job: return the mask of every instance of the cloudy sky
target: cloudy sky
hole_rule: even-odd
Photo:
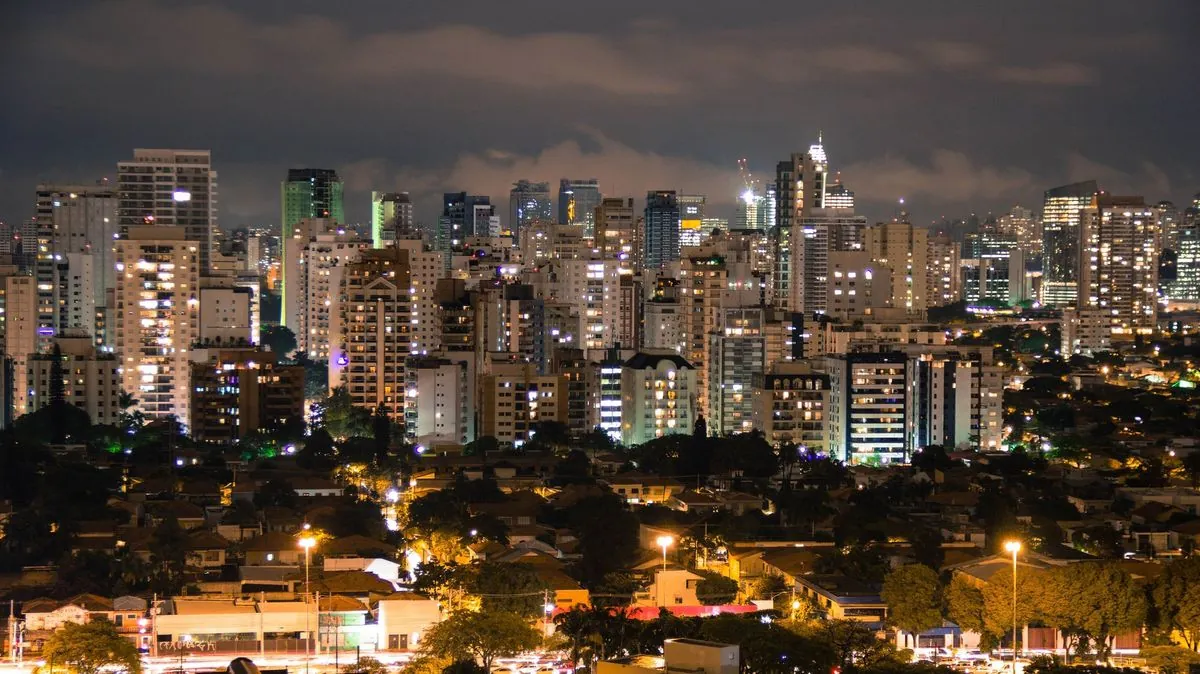
[[[11,222],[31,215],[37,181],[90,181],[106,175],[136,147],[211,148],[220,176],[222,226],[278,222],[279,182],[288,167],[334,167],[346,179],[348,220],[367,219],[370,190],[408,189],[418,199],[418,220],[434,218],[439,192],[460,189],[486,194],[506,206],[508,187],[517,178],[597,177],[608,195],[643,195],[648,188],[707,194],[719,215],[728,215],[739,184],[735,161],[742,156],[764,178],[792,151],[805,150],[821,129],[830,159],[869,216],[884,218],[903,195],[918,222],[1036,202],[1046,187],[1094,177],[1109,191],[1184,201],[1200,189],[1200,62],[1195,47],[1200,1],[1132,2],[1125,0],[1010,0],[995,2],[860,0],[852,2],[668,0],[583,3],[527,1],[307,0],[12,0],[0,28],[0,219]]]

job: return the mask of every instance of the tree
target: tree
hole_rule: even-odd
[[[696,594],[702,605],[719,605],[731,603],[737,597],[738,587],[737,582],[723,575],[709,571],[698,570],[695,572],[704,577],[696,584]]]
[[[260,332],[260,342],[281,358],[285,358],[297,349],[297,340],[294,332],[285,326],[279,325],[269,325],[263,327]]]
[[[141,672],[140,657],[134,642],[120,634],[114,625],[106,620],[98,619],[85,624],[66,623],[49,637],[43,648],[43,655],[48,662],[70,666],[78,674],[97,674],[102,668],[117,667],[121,671],[137,674]]]
[[[1200,665],[1200,653],[1176,646],[1158,646],[1150,647],[1142,646],[1140,653],[1146,660],[1146,665],[1162,674],[1188,674],[1191,666]]]
[[[1157,612],[1158,627],[1169,633],[1177,633],[1191,651],[1200,650],[1200,557],[1190,557],[1167,564],[1162,574],[1154,584],[1152,592],[1153,602]]]
[[[981,590],[957,575],[951,581],[945,593],[948,618],[965,631],[971,631],[981,634],[984,638],[983,648],[994,642],[994,635],[987,631],[984,614],[984,602]]]
[[[887,641],[878,639],[870,628],[862,623],[852,620],[823,620],[804,626],[801,630],[802,634],[832,649],[833,663],[843,671],[866,670],[887,663],[902,661],[893,644]]]
[[[1193,488],[1200,488],[1200,451],[1192,451],[1181,459],[1181,463],[1185,473],[1191,482]]]
[[[521,563],[485,562],[479,566],[469,587],[470,592],[481,596],[481,605],[485,611],[495,611],[512,612],[527,618],[533,618],[542,614],[546,599],[545,594],[548,587],[532,565]]]
[[[297,495],[290,482],[282,479],[270,479],[254,495],[254,504],[261,509],[268,506],[279,506],[294,509],[297,505]]]
[[[631,559],[637,551],[639,524],[637,517],[627,509],[621,498],[612,493],[582,499],[566,510],[567,524],[578,533],[580,558],[575,564],[578,574],[585,583],[592,584],[599,582],[608,574],[622,569],[626,560]]]
[[[386,674],[388,670],[387,666],[376,658],[364,656],[358,658],[357,662],[349,664],[343,666],[341,671],[345,674]]]
[[[525,618],[510,612],[484,610],[477,612],[460,610],[454,612],[446,619],[430,628],[421,644],[421,653],[433,657],[448,657],[455,660],[474,659],[482,665],[485,671],[491,671],[493,661],[498,657],[511,657],[536,648],[540,642],[540,636]]]
[[[1041,597],[1041,618],[1049,625],[1061,631],[1078,654],[1085,654],[1094,649],[1100,658],[1107,658],[1111,650],[1111,640],[1115,635],[1142,627],[1147,611],[1145,594],[1129,574],[1114,563],[1078,563],[1052,569],[1044,575],[1044,579],[1036,594],[1032,591],[1024,596]],[[1003,582],[998,572],[992,583]]]
[[[168,596],[176,595],[185,584],[184,572],[186,568],[186,534],[175,517],[168,517],[155,528],[148,543],[152,575],[151,586],[155,592]]]
[[[919,564],[913,564],[898,568],[887,575],[880,595],[888,607],[888,622],[898,628],[905,631],[905,645],[907,646],[908,634],[917,635],[942,624],[942,588],[936,572],[929,567]]]
[[[836,656],[830,648],[810,634],[793,631],[782,626],[777,622],[764,622],[757,616],[722,615],[701,620],[699,637],[709,640],[739,645],[741,658],[740,671],[745,673],[766,674],[827,674],[835,662]]]
[[[392,437],[392,422],[384,406],[380,404],[375,410],[371,420],[372,436],[374,443],[374,460],[381,464],[386,461]]]

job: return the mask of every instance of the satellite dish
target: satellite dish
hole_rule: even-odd
[[[231,661],[226,671],[227,674],[260,674],[259,668],[249,658],[243,657],[239,657]]]

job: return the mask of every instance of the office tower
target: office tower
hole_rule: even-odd
[[[679,195],[678,202],[680,215],[679,230],[679,244],[681,248],[699,245],[704,236],[705,205],[706,199],[704,195]]]
[[[294,225],[302,219],[328,219],[340,224],[345,224],[343,192],[344,188],[342,180],[333,169],[288,169],[287,178],[281,185],[281,233],[284,238],[289,238]]]
[[[938,307],[952,304],[962,299],[960,264],[960,247],[947,233],[939,233],[928,237],[927,268],[926,288],[929,307]]]
[[[465,362],[430,356],[413,356],[406,363],[408,402],[405,409],[405,434],[409,442],[427,447],[443,444],[463,446],[474,439],[473,426],[474,409],[471,405],[471,390],[475,383],[468,379],[469,368]]]
[[[830,401],[830,378],[828,374],[814,371],[810,363],[779,363],[765,373],[756,374],[753,379],[754,427],[763,432],[765,439],[775,447],[793,443],[801,451],[825,454],[829,452],[828,424],[828,412]]]
[[[775,296],[775,306],[808,316],[826,311],[826,301],[829,284],[829,258],[834,252],[863,251],[867,219],[850,211],[827,209],[813,209],[793,224],[792,234],[788,237],[790,249],[788,253],[789,273],[795,281],[785,286],[776,284],[776,293],[786,288],[792,295],[782,298]]]
[[[443,211],[439,219],[435,240],[435,250],[444,251],[459,250],[468,236],[500,236],[500,225],[489,197],[458,192],[443,194]]]
[[[413,206],[408,192],[380,192],[372,191],[372,238],[374,249],[382,248],[399,238],[403,238],[415,234]]]
[[[817,144],[810,146],[808,153],[794,153],[788,161],[781,162],[777,165],[775,186],[778,203],[776,214],[775,241],[775,272],[773,276],[772,298],[775,306],[792,310],[798,310],[794,303],[799,295],[797,290],[793,288],[794,280],[794,245],[792,240],[796,233],[796,226],[803,220],[813,215],[815,210],[825,208],[828,166],[826,153],[819,137]]]
[[[114,354],[98,352],[90,336],[55,338],[54,343],[59,349],[62,399],[86,413],[93,424],[117,425],[122,412],[120,405],[120,364]],[[53,351],[32,355],[27,362],[27,368],[22,377],[28,397],[26,412],[32,412],[52,404],[55,387],[52,377],[55,372]]]
[[[1200,220],[1194,217],[1186,220],[1178,226],[1176,233],[1176,259],[1174,280],[1165,284],[1164,293],[1169,309],[1174,310],[1181,304],[1188,305],[1200,302]]]
[[[97,344],[111,344],[98,327],[106,323],[107,291],[114,287],[115,278],[112,243],[118,230],[117,191],[113,186],[102,183],[94,185],[39,185],[37,189],[38,262],[35,274],[46,289],[39,291],[39,306],[44,307],[42,327],[77,330],[82,329],[95,338]],[[80,284],[87,295],[62,294],[63,285]],[[76,315],[64,322],[63,310],[76,311]],[[90,316],[78,313],[89,308],[95,312]],[[67,271],[69,279],[59,278],[59,271]]]
[[[680,247],[680,206],[676,192],[672,191],[647,192],[644,214],[644,244],[643,261],[647,270],[659,270],[667,263],[678,259]]]
[[[282,355],[260,347],[225,345],[199,348],[192,351],[190,365],[190,437],[198,443],[231,446],[250,435],[264,430],[279,429],[304,417],[305,369],[300,365],[283,365],[278,362]]]
[[[1096,181],[1087,181],[1054,188],[1045,192],[1042,217],[1043,225],[1042,303],[1049,306],[1061,307],[1074,305],[1077,299],[1080,249],[1079,214],[1082,209],[1089,207],[1098,189]]]
[[[1025,252],[1027,259],[1041,254],[1043,242],[1043,235],[1041,223],[1033,214],[1032,210],[1016,205],[997,219],[995,230],[997,234],[1003,238],[1015,241],[1018,247]]]
[[[734,228],[740,230],[759,229],[761,225],[761,214],[765,207],[765,197],[748,187],[738,196],[735,206]],[[684,247],[698,245],[697,243],[683,243]]]
[[[1080,215],[1080,255],[1077,306],[1081,309],[1100,309],[1107,314],[1113,335],[1131,338],[1135,334],[1151,334],[1156,326],[1157,313],[1158,263],[1161,247],[1157,210],[1146,205],[1142,197],[1116,197],[1100,193]]]
[[[693,432],[697,416],[696,400],[698,383],[696,369],[680,355],[639,352],[621,365],[621,442],[627,446],[638,445],[665,435],[681,433],[688,434]]]
[[[1015,305],[1030,298],[1026,270],[1026,254],[1014,238],[994,232],[984,232],[977,239],[977,258],[964,262],[965,272],[964,297],[969,302],[990,302],[1005,305]]]
[[[116,271],[120,274],[116,284],[115,350],[122,359],[122,389],[137,398],[137,408],[151,420],[174,416],[184,423],[190,418],[189,377],[189,351],[199,339],[200,252],[204,242],[189,239],[189,230],[184,226],[128,226],[123,238],[115,242]]]
[[[1179,229],[1182,224],[1179,211],[1175,205],[1170,200],[1161,200],[1154,206],[1158,214],[1158,227],[1162,241],[1162,248],[1177,251],[1178,247]]]
[[[379,250],[362,250],[360,259],[346,264],[336,293],[329,307],[329,338],[331,349],[329,360],[329,389],[345,385],[354,405],[373,410],[380,409],[394,421],[404,422],[406,374],[405,363],[411,351],[410,296],[410,277],[408,251],[392,248]]]
[[[829,432],[831,457],[852,465],[864,464],[871,465],[908,462],[906,425],[908,410],[906,380],[907,356],[899,352],[863,352],[825,357],[825,369],[830,378]]]
[[[708,430],[715,435],[750,432],[754,429],[752,388],[754,377],[764,372],[767,356],[765,311],[762,307],[725,309],[721,313],[717,330],[708,335],[707,414]]]
[[[148,225],[184,227],[186,239],[197,243],[199,271],[207,272],[216,245],[217,227],[217,173],[212,167],[210,151],[204,150],[135,149],[133,160],[118,162],[118,193],[117,222],[120,234],[125,235],[131,227]]]
[[[595,209],[600,205],[602,197],[597,179],[572,179],[564,178],[560,180],[558,211],[558,224],[565,225],[579,225],[583,227],[584,236],[589,237],[594,236],[595,221]]]
[[[4,397],[5,403],[10,403],[14,418],[28,412],[28,388],[23,386],[28,359],[38,352],[39,339],[46,339],[49,335],[39,336],[39,330],[46,330],[38,326],[38,292],[35,277],[28,275],[8,275],[4,280],[4,357],[11,361],[11,381],[6,371]],[[6,405],[5,415],[9,409]]]
[[[642,251],[640,222],[635,218],[632,198],[603,198],[596,210],[595,219],[595,245],[604,259],[618,261],[622,270],[627,273],[640,269]]]
[[[599,419],[599,429],[604,432],[615,442],[622,442],[623,418],[622,412],[623,398],[622,388],[623,360],[620,355],[620,350],[615,347],[607,350],[600,362],[599,375]]]
[[[840,174],[838,174],[834,183],[829,185],[826,192],[824,203],[824,207],[830,209],[836,209],[853,210],[855,207],[855,193],[844,186],[840,180]]]
[[[288,324],[296,336],[299,351],[316,361],[329,360],[338,335],[333,330],[333,309],[343,277],[349,265],[357,260],[362,253],[371,248],[371,241],[344,230],[326,230],[327,221],[303,220],[296,225],[293,238],[288,241],[289,268],[294,279],[294,290],[284,297],[284,311],[289,317]]]
[[[479,378],[482,394],[480,435],[495,437],[502,445],[520,447],[536,433],[537,425],[544,422],[567,422],[567,381],[562,375],[539,375],[533,365],[525,363],[493,365],[492,372]]]
[[[514,238],[519,237],[522,228],[536,222],[553,222],[553,211],[549,183],[545,182],[536,183],[523,179],[515,183],[510,193],[508,230]]]
[[[920,227],[914,227],[904,214],[890,222],[877,224],[867,230],[866,249],[875,263],[891,268],[892,286],[890,294],[890,306],[902,309],[909,314],[924,315],[927,308],[928,231]]]

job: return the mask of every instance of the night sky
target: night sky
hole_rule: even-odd
[[[871,218],[887,217],[898,197],[906,197],[916,222],[1038,202],[1045,187],[1094,177],[1109,191],[1184,202],[1200,189],[1200,58],[1196,49],[1200,2],[1056,1],[663,2],[608,0],[596,3],[384,0],[18,1],[5,3],[0,36],[0,219],[11,222],[32,216],[37,181],[90,181],[115,174],[115,164],[138,147],[211,148],[219,175],[221,226],[279,222],[279,181],[290,166],[335,167],[346,179],[348,220],[367,219],[370,189],[408,189],[417,199],[419,221],[435,218],[437,194],[451,188],[491,195],[506,213],[508,186],[519,177],[556,182],[561,177],[598,177],[606,194],[643,196],[648,188],[707,194],[718,215],[729,216],[739,185],[735,161],[743,156],[764,179],[791,151],[804,151],[822,129],[830,160]]]

